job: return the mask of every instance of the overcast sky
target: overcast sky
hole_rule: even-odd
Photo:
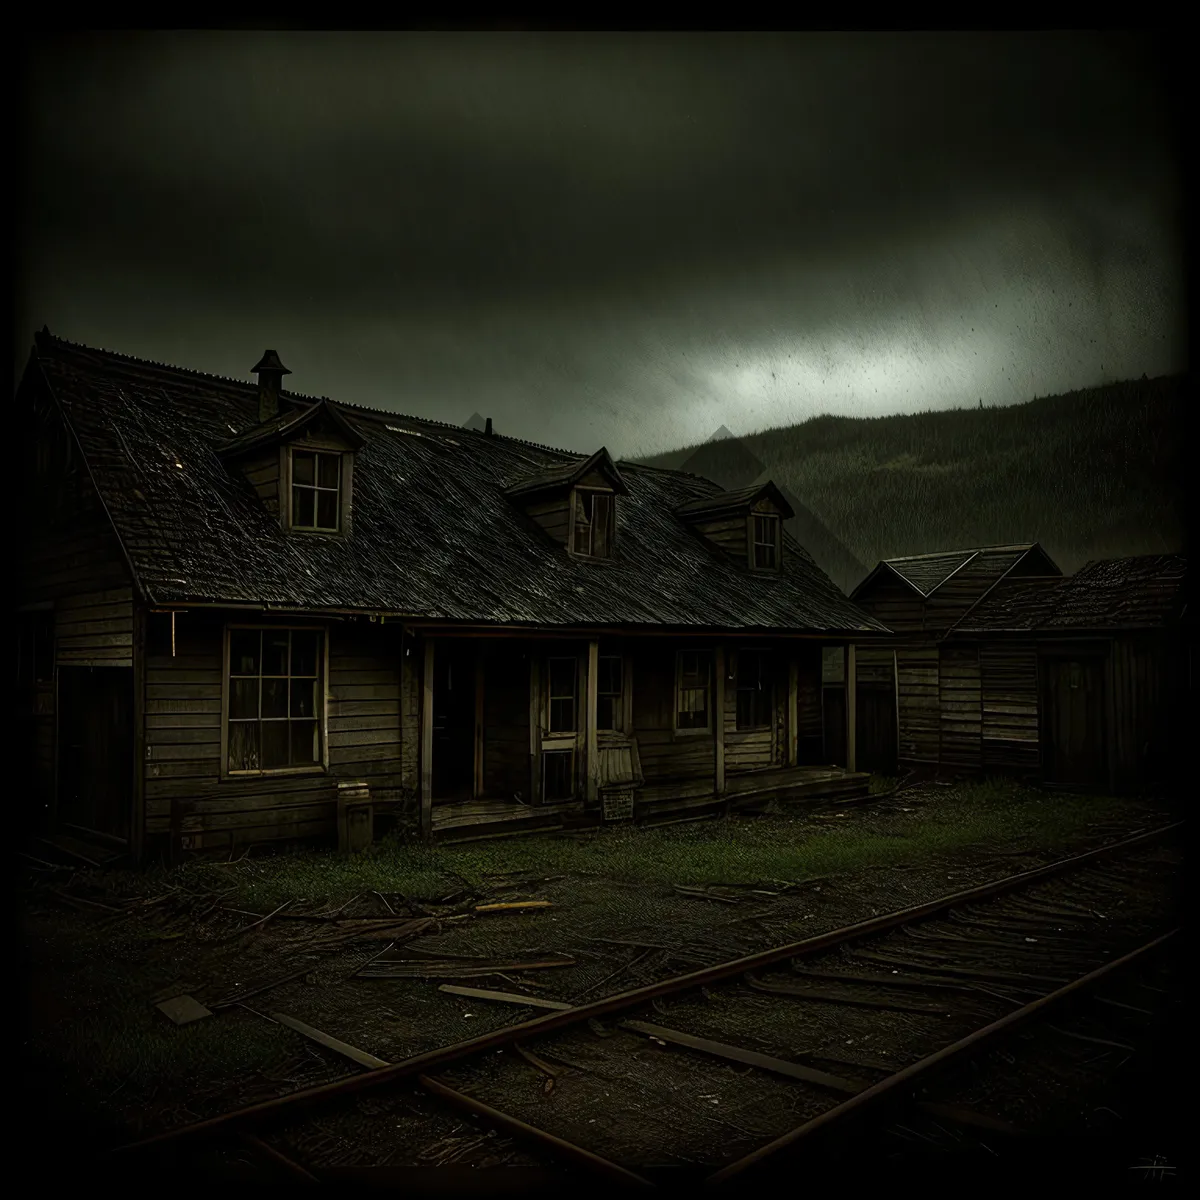
[[[100,34],[30,45],[20,127],[26,134],[17,232],[19,357],[42,324],[69,339],[245,379],[265,346],[279,350],[296,390],[460,423],[479,411],[502,432],[586,452],[602,444],[627,457],[706,438],[721,423],[739,434],[820,414],[874,415],[975,403],[998,404],[1183,366],[1180,175],[1153,49],[1133,35],[708,35],[236,33]]]

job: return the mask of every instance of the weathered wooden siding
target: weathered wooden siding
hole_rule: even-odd
[[[747,561],[748,549],[747,529],[748,523],[745,515],[736,515],[708,521],[698,521],[694,523],[696,530],[706,537],[718,547],[741,561]]]
[[[84,592],[58,598],[55,607],[56,662],[62,665],[95,666],[133,666],[133,594],[130,585],[100,591]]]
[[[328,703],[328,747],[329,773],[336,780],[360,780],[369,784],[372,800],[382,805],[394,804],[402,800],[402,730],[401,639],[399,627],[358,622],[334,623],[328,627],[329,654]]]
[[[664,647],[638,647],[633,666],[634,689],[632,715],[643,771],[647,784],[687,779],[715,779],[715,746],[713,733],[676,733],[674,729],[676,694],[676,661],[674,648]]]
[[[281,452],[278,446],[273,446],[268,450],[244,460],[238,464],[244,475],[254,488],[267,512],[277,520],[280,516],[281,499],[280,495],[281,481]]]
[[[524,505],[526,513],[545,530],[550,537],[561,544],[566,545],[570,535],[571,505],[571,496],[569,493],[561,497]]]
[[[157,647],[146,661],[146,833],[179,837],[186,849],[259,841],[336,835],[336,787],[338,780],[362,780],[370,785],[372,797],[381,804],[403,800],[405,770],[414,775],[411,746],[402,753],[402,702],[400,630],[376,625],[355,626],[334,622],[328,626],[327,732],[329,772],[221,778],[221,711],[224,623],[218,615],[191,611],[177,615],[175,657]]]
[[[934,646],[909,645],[896,647],[897,665],[899,736],[899,761],[930,764],[938,763],[940,748],[940,721],[938,651]]]
[[[1022,549],[1003,553],[995,552],[980,555],[970,560],[939,585],[924,602],[926,631],[941,634],[958,621],[1026,552]]]
[[[1170,745],[1169,734],[1173,723],[1168,708],[1170,697],[1166,639],[1126,635],[1115,637],[1111,643],[1108,698],[1113,782],[1118,791],[1126,792],[1161,782],[1168,776],[1169,755],[1181,750]]]
[[[529,721],[530,699],[530,651],[522,644],[501,642],[483,648],[483,793],[487,797],[510,801],[516,796],[530,802],[530,732]]]
[[[403,653],[401,660],[401,785],[409,795],[415,793],[419,787],[421,688],[421,667],[423,648],[417,640],[410,636],[405,636]]]
[[[898,633],[910,633],[921,632],[924,627],[924,612],[922,598],[909,586],[887,571],[883,571],[870,585],[855,596],[855,603],[882,622],[888,628]]]
[[[976,771],[982,766],[981,749],[982,721],[980,673],[977,649],[973,646],[953,647],[943,645],[939,652],[940,761],[943,766]]]
[[[982,757],[985,770],[1011,771],[1032,774],[1037,772],[1040,762],[1038,656],[1033,641],[998,642],[979,645],[982,719]]]

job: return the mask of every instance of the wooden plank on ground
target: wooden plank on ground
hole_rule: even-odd
[[[281,1013],[273,1012],[269,1014],[271,1019],[289,1027],[316,1042],[367,1068],[377,1068],[389,1066],[388,1062],[357,1048],[303,1022]]]
[[[439,991],[470,998],[522,1005],[538,1008],[565,1011],[575,1007],[568,1003],[524,995],[449,984],[441,984]]]
[[[661,1041],[678,1045],[717,1057],[751,1066],[777,1074],[826,1087],[832,1090],[852,1095],[864,1090],[863,1086],[848,1080],[792,1062],[731,1045],[713,1041],[668,1028],[640,1021],[623,1021],[621,1027]]]

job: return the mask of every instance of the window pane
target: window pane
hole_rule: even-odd
[[[312,489],[298,486],[293,488],[293,502],[292,521],[295,526],[305,528],[313,528],[315,521],[315,494]]]
[[[230,674],[235,675],[257,675],[259,671],[259,659],[261,635],[259,630],[232,630],[230,634]]]
[[[750,691],[739,690],[737,694],[737,701],[736,724],[739,729],[750,727],[754,721],[754,716],[751,703],[753,695]]]
[[[619,694],[621,690],[621,659],[617,657],[604,656],[599,658],[598,687],[600,693]]]
[[[312,485],[315,483],[314,464],[314,454],[307,452],[295,451],[292,456],[293,483]]]
[[[340,456],[332,454],[323,454],[318,456],[318,466],[319,476],[317,481],[322,488],[337,488],[339,483],[340,467]]]
[[[616,722],[617,706],[612,696],[600,694],[597,701],[597,728],[603,730],[615,730],[619,727]]]
[[[576,660],[572,658],[551,658],[549,662],[549,691],[551,696],[573,696],[575,691]]]
[[[231,722],[229,726],[228,745],[228,771],[259,770],[258,730],[259,726],[257,720],[256,721]]]
[[[229,715],[231,720],[248,719],[258,719],[259,680],[255,678],[232,678],[230,682],[230,704]]]
[[[338,493],[334,491],[321,491],[316,493],[317,501],[316,514],[317,518],[316,524],[319,528],[333,530],[338,529]]]
[[[754,723],[758,728],[772,725],[773,710],[772,693],[768,687],[764,687],[760,692],[749,693],[754,699]]]
[[[291,675],[296,676],[316,676],[318,672],[319,633],[309,631],[294,631],[292,637]]]
[[[291,685],[291,701],[289,714],[292,718],[301,717],[316,717],[316,680],[292,680]]]
[[[608,557],[610,552],[613,503],[613,498],[609,496],[597,496],[595,500],[594,519],[593,554],[598,557]]]
[[[573,698],[550,700],[549,727],[552,732],[575,732],[575,703]]]
[[[263,631],[263,675],[284,676],[288,675],[288,655],[289,633],[285,630],[280,631]]]
[[[288,717],[288,684],[286,679],[276,678],[264,678],[262,682],[262,717],[267,718]]]
[[[284,720],[261,722],[261,740],[262,768],[267,769],[289,766],[288,730],[289,722]]]
[[[312,765],[319,762],[318,723],[314,720],[296,721],[288,722],[291,732],[291,765],[299,766]]]

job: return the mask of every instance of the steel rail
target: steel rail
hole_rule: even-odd
[[[563,1011],[554,1012],[400,1060],[389,1065],[303,1089],[115,1147],[110,1154],[121,1155],[211,1134],[424,1074],[458,1060],[637,1007],[658,998],[721,982],[779,962],[817,953],[857,939],[872,936],[914,921],[929,918],[952,908],[987,899],[1080,868],[1098,860],[1162,840],[1182,829],[1183,820],[1142,833],[1033,869],[807,938],[623,992]]]
[[[763,1166],[767,1161],[889,1097],[898,1090],[924,1079],[931,1073],[978,1049],[1012,1029],[1042,1014],[1045,1010],[1094,985],[1156,951],[1181,932],[1176,928],[1037,999],[891,1075],[713,1174],[705,1180],[705,1187],[716,1188],[732,1181],[742,1182],[748,1173]]]

